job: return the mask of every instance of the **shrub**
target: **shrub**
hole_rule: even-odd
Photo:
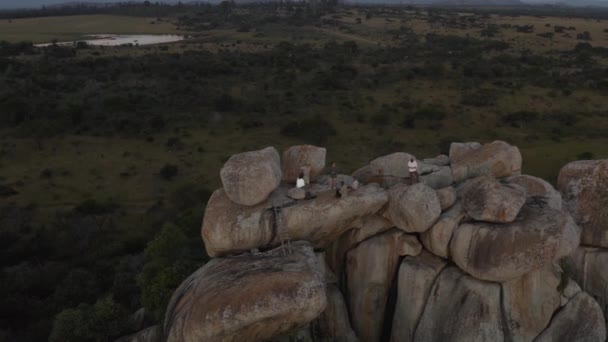
[[[445,111],[441,106],[433,105],[425,106],[420,108],[414,113],[414,117],[417,119],[429,121],[440,121],[444,119],[446,115]]]
[[[374,125],[375,126],[385,126],[389,124],[390,124],[391,119],[389,113],[383,112],[375,114],[370,118],[370,123]]]
[[[582,152],[584,153],[580,153],[577,157],[577,160],[590,160],[594,159],[594,154],[591,152]]]
[[[171,164],[165,164],[160,170],[160,176],[164,179],[168,181],[172,180],[178,173],[178,166]]]
[[[502,122],[511,126],[512,127],[521,128],[526,123],[532,122],[538,120],[540,116],[539,113],[528,111],[520,111],[512,113],[503,116],[501,119]]]
[[[299,121],[291,121],[282,127],[280,133],[285,136],[289,137],[293,137],[319,144],[325,143],[331,136],[336,136],[337,132],[333,125],[328,121],[324,119],[319,115]]]

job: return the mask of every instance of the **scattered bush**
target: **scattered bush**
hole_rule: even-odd
[[[160,170],[160,176],[164,179],[168,181],[172,180],[178,173],[178,166],[171,164],[165,164]]]
[[[333,125],[328,121],[324,119],[319,115],[310,118],[304,119],[300,121],[291,121],[282,127],[280,133],[285,136],[290,137],[294,137],[317,144],[325,143],[331,136],[337,135],[337,132]]]

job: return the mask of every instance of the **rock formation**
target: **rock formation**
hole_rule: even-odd
[[[401,151],[375,159],[351,175],[338,175],[347,185],[357,178],[362,186],[338,198],[325,181],[325,149],[308,145],[291,147],[284,152],[282,165],[274,148],[240,154],[229,159],[221,172],[223,188],[215,191],[207,204],[201,232],[208,254],[214,258],[188,278],[175,292],[166,313],[163,340],[170,341],[326,341],[368,342],[385,341],[606,341],[604,313],[608,299],[608,218],[608,161],[576,162],[563,167],[558,183],[561,194],[543,179],[521,174],[522,158],[518,148],[500,140],[483,145],[478,143],[453,143],[449,155],[419,160],[420,183],[411,185],[406,163],[413,155]],[[303,163],[311,166],[312,183],[297,195],[290,184]],[[260,184],[248,184],[253,174]]]

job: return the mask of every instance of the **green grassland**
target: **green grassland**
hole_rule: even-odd
[[[54,40],[61,41],[71,41],[86,38],[85,35],[97,34],[177,34],[176,26],[169,21],[159,21],[155,18],[145,18],[111,15],[78,15],[80,16],[49,17],[14,19],[6,19],[0,20],[0,39],[11,42],[30,41],[34,43],[49,43]]]

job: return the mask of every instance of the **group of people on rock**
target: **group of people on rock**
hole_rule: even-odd
[[[335,190],[336,197],[342,198],[346,198],[351,190],[356,191],[359,187],[359,182],[356,178],[349,187],[344,181],[340,181],[339,187],[337,183],[338,173],[336,162],[332,162],[329,172],[329,185],[331,190]],[[304,189],[310,185],[310,173],[312,168],[310,164],[306,164],[300,167],[300,171],[296,181],[296,188]],[[412,185],[419,182],[418,167],[417,161],[412,157],[408,163],[408,170],[410,178],[410,185]]]

